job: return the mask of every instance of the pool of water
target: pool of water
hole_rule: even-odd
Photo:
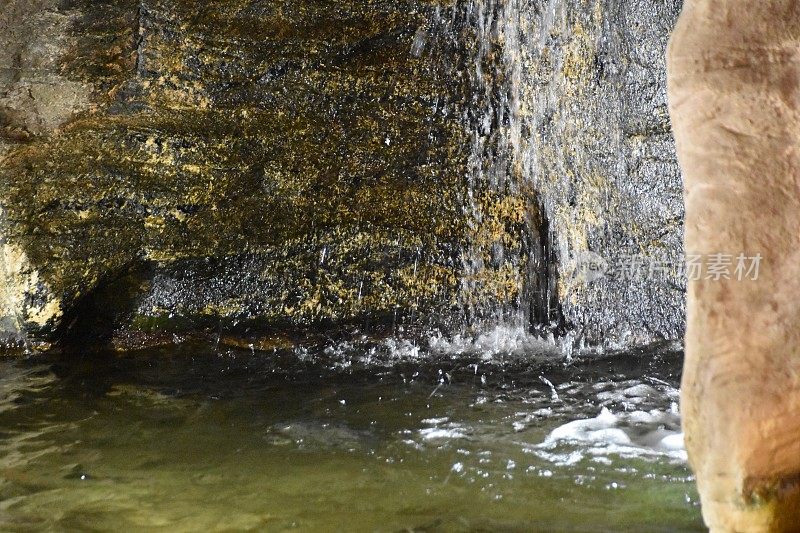
[[[677,397],[681,353],[673,348],[571,360],[540,353],[488,358],[478,354],[421,354],[386,342],[377,349],[349,345],[318,352],[304,350],[264,353],[188,345],[127,356],[109,354],[64,358],[37,357],[0,360],[0,530],[7,531],[523,531],[703,531],[695,489],[680,443]]]

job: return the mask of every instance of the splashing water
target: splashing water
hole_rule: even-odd
[[[556,285],[557,267],[547,218],[534,191],[529,149],[530,121],[523,107],[523,57],[525,53],[520,6],[518,0],[472,0],[450,14],[451,20],[440,24],[444,33],[458,34],[462,26],[469,27],[474,43],[463,69],[470,79],[469,102],[461,121],[469,132],[470,144],[464,209],[470,228],[469,244],[462,252],[461,306],[470,331],[485,332],[497,328],[532,329],[542,336],[561,332]]]
[[[186,345],[175,351],[122,358],[114,356],[56,361],[41,358],[0,363],[0,530],[103,530],[228,531],[232,530],[373,531],[423,530],[446,531],[502,530],[513,531],[702,531],[692,479],[681,457],[674,404],[680,354],[668,351],[612,356],[569,364],[537,352],[513,361],[485,361],[480,353],[418,357],[401,346],[390,367],[355,348],[337,353],[308,353],[301,359],[290,352],[261,355],[246,350],[218,352]]]

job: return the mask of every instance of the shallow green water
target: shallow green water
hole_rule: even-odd
[[[186,346],[170,351],[122,358],[94,356],[61,361],[41,358],[0,362],[0,531],[242,531],[631,531],[703,531],[691,476],[677,453],[663,453],[639,444],[617,446],[612,442],[547,440],[551,430],[572,420],[596,417],[604,406],[621,417],[618,426],[634,437],[656,432],[665,424],[625,417],[627,413],[669,413],[676,394],[680,354],[668,351],[605,358],[592,363],[484,361],[479,358],[437,356],[426,362],[413,358],[370,361],[339,352],[313,357],[307,353],[266,355]]]

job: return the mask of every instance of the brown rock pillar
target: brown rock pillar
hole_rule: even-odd
[[[682,404],[687,447],[700,490],[705,520],[712,531],[800,531],[800,0],[688,0],[671,41],[668,60],[670,109],[685,183],[687,254],[703,256],[704,270],[689,283],[686,352]],[[761,256],[758,275],[736,272],[739,256]]]

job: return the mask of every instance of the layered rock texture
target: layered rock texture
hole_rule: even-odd
[[[460,58],[426,38],[437,4],[420,2],[292,2],[222,1],[202,3],[176,0],[30,3],[25,0],[4,7],[4,39],[9,42],[3,106],[5,160],[2,167],[6,284],[6,328],[49,339],[75,321],[116,319],[133,328],[198,327],[244,321],[303,324],[371,318],[375,320],[439,308],[449,311],[457,305],[468,220],[461,203],[465,193],[466,130],[457,114],[466,86],[453,71]],[[498,233],[515,224],[522,207],[505,197],[511,207],[498,215]]]
[[[800,232],[800,204],[798,142],[800,137],[798,45],[800,41],[800,4],[794,1],[695,0],[687,4],[670,47],[670,104],[686,186],[686,247],[691,254],[761,257],[758,276],[702,279],[690,282],[682,407],[687,448],[699,485],[706,522],[713,531],[796,531],[800,522],[800,331],[798,247]]]
[[[533,324],[562,333],[572,331],[588,342],[629,346],[682,335],[682,285],[675,269],[631,281],[610,275],[593,283],[569,265],[587,250],[610,260],[634,255],[676,262],[681,252],[680,184],[665,111],[663,47],[680,5],[661,1],[411,1],[360,0],[345,2],[218,0],[201,3],[184,0],[3,0],[0,16],[0,186],[3,282],[0,330],[6,339],[105,341],[113,333],[385,323],[457,327],[481,317],[507,317],[509,309]]]

